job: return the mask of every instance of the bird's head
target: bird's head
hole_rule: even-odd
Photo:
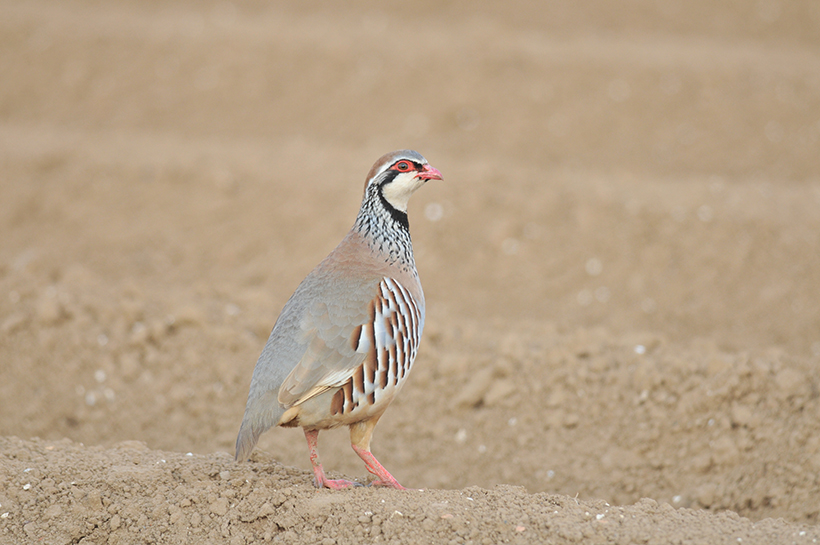
[[[406,214],[409,198],[416,190],[429,180],[443,180],[442,175],[437,169],[429,165],[426,159],[418,153],[412,150],[402,150],[386,154],[377,160],[368,174],[365,185],[365,195],[375,191],[383,201],[391,207],[398,211]]]

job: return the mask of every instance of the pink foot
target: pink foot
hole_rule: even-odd
[[[407,490],[407,488],[403,486],[394,479],[392,481],[376,480],[372,481],[369,486],[381,487],[392,488],[402,490]]]
[[[314,473],[314,479],[313,483],[316,488],[328,488],[334,490],[339,490],[362,486],[363,484],[342,479],[337,480],[327,479],[319,459],[318,452],[318,430],[305,430],[304,432],[308,445],[310,458]]]
[[[360,448],[355,445],[351,446],[364,462],[368,471],[377,477],[377,480],[371,482],[369,486],[386,487],[402,490],[406,490],[377,460],[370,451]]]
[[[315,477],[313,483],[316,488],[327,488],[333,490],[340,490],[363,486],[363,484],[353,481],[341,479],[335,480],[326,478],[322,476],[320,481],[319,477]]]

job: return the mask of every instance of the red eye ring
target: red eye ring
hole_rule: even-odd
[[[409,161],[403,160],[396,163],[393,168],[400,172],[409,172],[413,169],[413,165]]]

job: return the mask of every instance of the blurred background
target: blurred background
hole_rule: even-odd
[[[98,445],[134,438],[164,450],[232,451],[253,366],[282,305],[304,275],[336,245],[355,219],[365,175],[376,158],[392,149],[416,148],[446,179],[428,185],[411,201],[410,224],[428,305],[428,325],[414,378],[378,429],[373,450],[406,486],[488,486],[497,482],[625,501],[645,495],[679,497],[679,504],[734,508],[770,515],[789,511],[782,479],[763,490],[733,488],[761,442],[772,446],[757,462],[780,464],[785,436],[762,436],[760,429],[792,419],[801,433],[788,474],[804,485],[802,499],[817,499],[820,444],[814,444],[820,334],[820,3],[813,0],[562,2],[224,2],[0,0],[0,434],[66,438]],[[309,467],[300,435],[280,430],[266,436],[260,449],[291,464]],[[326,466],[358,475],[364,472],[355,456],[328,448]],[[692,426],[669,438],[669,410]],[[710,450],[727,429],[739,434],[734,444]],[[347,450],[345,432],[327,443]],[[442,447],[467,461],[441,459]],[[816,519],[818,510],[807,507],[799,516]],[[698,400],[682,407],[686,392]]]

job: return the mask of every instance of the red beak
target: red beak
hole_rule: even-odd
[[[416,177],[426,180],[430,180],[432,179],[439,180],[443,180],[442,174],[435,168],[429,165],[424,165],[423,170],[419,172]]]

